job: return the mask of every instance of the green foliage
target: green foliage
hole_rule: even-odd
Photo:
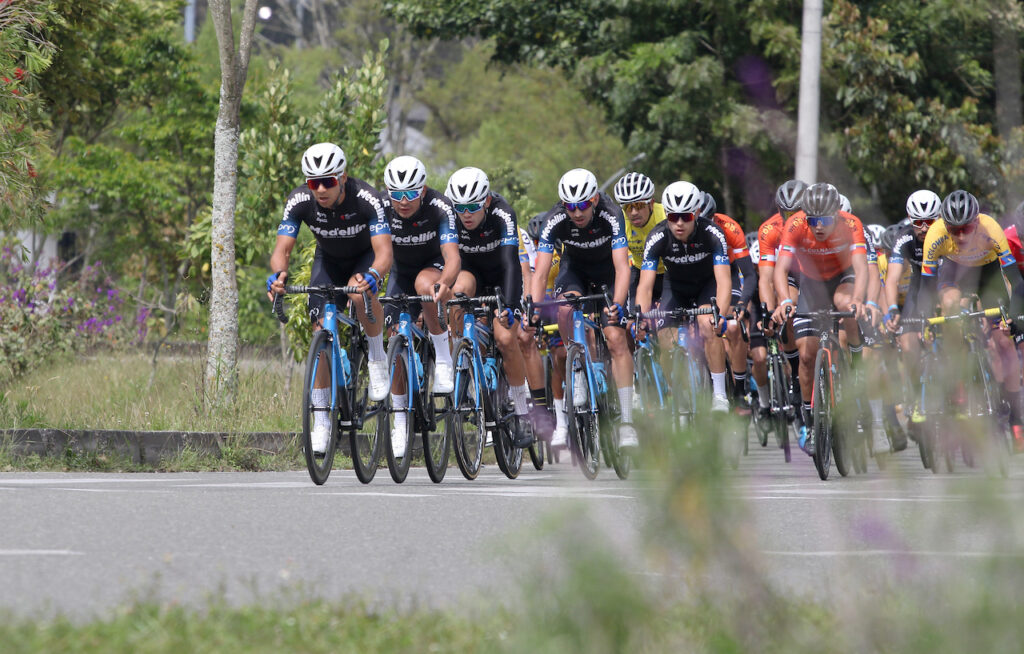
[[[45,133],[31,120],[42,101],[38,94],[37,76],[49,67],[56,47],[47,39],[47,26],[60,20],[54,2],[49,0],[27,0],[20,2],[0,2],[0,229],[27,223],[39,217],[43,206],[41,189],[37,182],[38,157],[45,148]]]

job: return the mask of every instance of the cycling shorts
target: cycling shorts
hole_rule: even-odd
[[[366,272],[372,265],[374,260],[374,252],[371,248],[356,256],[349,259],[339,259],[325,255],[318,246],[315,251],[311,269],[310,286],[325,285],[343,286],[347,284],[354,274]],[[327,299],[325,295],[312,293],[307,296],[307,306],[311,323],[316,324],[320,317]],[[338,312],[343,312],[347,306],[349,296],[338,293],[333,299]]]
[[[832,278],[824,280],[817,280],[806,276],[802,277],[796,313],[811,313],[817,311],[829,309],[834,306],[833,300],[836,291],[841,284],[847,283],[853,285],[855,277],[852,267]],[[804,318],[802,319],[794,319],[794,329],[796,338],[815,337],[818,333],[812,320]]]
[[[397,265],[393,266],[389,278],[386,292],[387,296],[402,295],[418,295],[415,286],[416,278],[422,270],[430,268],[442,271],[444,267],[444,259],[439,253],[434,259],[429,260],[419,269],[406,269]],[[399,307],[385,302],[384,310],[386,326],[396,325],[401,311]],[[409,313],[414,322],[421,313],[421,307],[418,303],[409,306]]]

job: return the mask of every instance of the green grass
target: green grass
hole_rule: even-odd
[[[278,361],[245,361],[241,363],[236,401],[231,408],[208,410],[203,401],[204,359],[191,355],[160,359],[151,385],[151,362],[148,356],[135,353],[106,353],[91,357],[80,357],[54,362],[0,389],[0,424],[7,428],[115,429],[151,431],[167,430],[213,432],[295,432],[300,424],[302,365],[292,365],[290,389],[286,393],[287,368]]]

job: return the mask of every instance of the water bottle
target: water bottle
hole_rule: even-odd
[[[351,365],[346,349],[340,349],[341,356],[341,360],[344,377],[345,386],[347,387],[352,377]]]

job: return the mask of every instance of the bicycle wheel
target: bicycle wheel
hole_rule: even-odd
[[[364,484],[370,483],[376,474],[382,453],[382,441],[385,435],[384,426],[386,421],[382,419],[385,410],[382,402],[373,402],[368,399],[369,383],[365,340],[361,338],[351,340],[350,348],[352,365],[353,387],[349,396],[350,416],[341,416],[351,424],[348,428],[350,454],[357,478]]]
[[[566,369],[566,399],[569,433],[574,456],[586,478],[591,480],[597,477],[600,464],[599,427],[597,418],[591,410],[591,394],[586,374],[587,366],[585,352],[580,345],[573,343],[567,348]]]
[[[420,346],[420,352],[424,373],[424,381],[420,395],[420,401],[424,408],[420,427],[424,459],[428,475],[434,483],[440,483],[446,474],[450,452],[451,435],[453,426],[450,394],[434,394],[430,392],[433,387],[435,363],[433,351],[424,338]]]
[[[848,476],[852,471],[851,449],[854,439],[858,437],[856,415],[850,413],[850,408],[843,398],[847,396],[846,390],[849,368],[839,351],[832,349],[830,360],[837,371],[830,375],[832,394],[831,404],[832,420],[831,442],[832,446],[832,458],[838,472],[844,477]]]
[[[339,383],[331,363],[332,355],[332,347],[331,332],[320,329],[314,334],[307,358],[304,380],[302,406],[303,450],[307,468],[311,479],[317,486],[325,483],[331,472],[338,439],[338,408],[337,403],[329,407],[314,407],[312,401],[312,389],[320,366],[326,366],[329,382],[327,386],[328,391]],[[328,412],[330,424],[330,435],[325,452],[321,455],[314,453],[311,438],[312,429],[315,422],[315,414]]]
[[[481,465],[485,439],[484,424],[485,420],[484,401],[474,366],[472,345],[467,341],[460,341],[456,347],[453,356],[455,375],[455,387],[453,395],[453,421],[452,446],[458,467],[466,479],[473,480],[478,476]]]
[[[814,382],[812,403],[814,447],[813,460],[820,479],[827,480],[830,471],[833,446],[833,418],[832,395],[832,379],[827,361],[827,354],[825,349],[820,349],[816,356],[814,371]]]
[[[635,386],[640,402],[640,409],[646,417],[652,417],[656,414],[657,410],[664,405],[664,399],[660,392],[656,378],[655,365],[651,351],[645,348],[638,348],[634,354],[634,370]]]
[[[785,408],[789,403],[787,379],[783,365],[784,361],[781,356],[771,356],[769,370],[769,377],[770,399],[772,429],[775,433],[778,446],[783,449],[786,463],[791,462],[791,452],[789,434],[789,425]]]
[[[413,456],[413,443],[415,416],[413,411],[406,406],[398,407],[394,405],[392,393],[386,398],[387,418],[385,426],[388,433],[385,438],[385,451],[390,475],[396,483],[402,483],[406,479]],[[401,335],[395,335],[390,340],[388,348],[388,368],[391,381],[397,377],[405,379],[406,394],[410,386],[410,374],[416,374],[409,367],[411,356],[405,337]],[[393,438],[395,432],[396,416],[399,412],[406,415],[405,428],[400,435],[405,441],[404,457],[395,457]]]
[[[499,372],[496,389],[492,395],[492,400],[496,427],[494,441],[494,453],[500,469],[509,479],[516,479],[521,470],[523,455],[523,449],[514,446],[515,433],[521,423],[526,419],[515,414],[508,383],[499,360],[498,365]]]
[[[678,347],[673,350],[670,362],[670,386],[672,390],[670,397],[670,406],[672,407],[673,427],[688,427],[693,425],[696,416],[697,402],[696,393],[688,353],[683,349]]]
[[[1003,477],[1008,477],[1008,462],[1012,451],[1011,446],[1009,425],[998,418],[997,408],[998,403],[994,382],[994,377],[989,360],[984,354],[975,354],[976,363],[973,367],[975,379],[971,386],[975,389],[971,396],[971,415],[976,416],[976,430],[969,430],[962,438],[961,446],[965,459],[969,456],[970,448],[969,444],[971,435],[976,433],[979,437],[974,441],[981,443],[987,470]]]
[[[606,463],[612,467],[619,479],[626,480],[631,470],[632,458],[629,454],[619,448],[619,439],[616,427],[619,422],[621,411],[619,405],[617,388],[613,386],[613,379],[607,379],[606,392],[599,395],[598,402],[599,436]],[[610,369],[609,365],[606,370]]]

